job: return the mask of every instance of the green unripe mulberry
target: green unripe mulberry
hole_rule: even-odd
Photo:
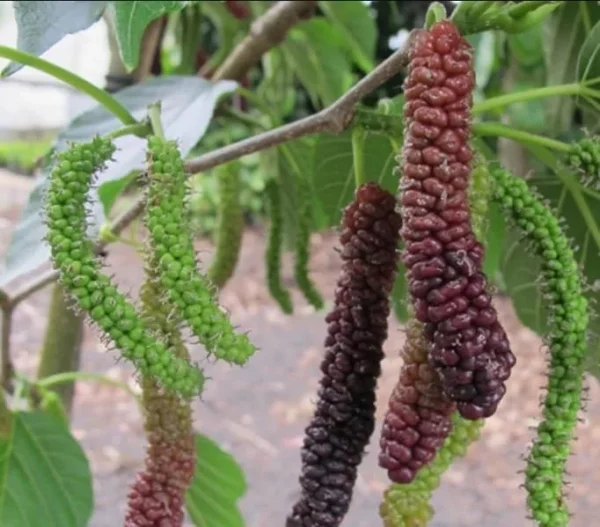
[[[238,261],[242,240],[244,223],[243,212],[240,200],[241,181],[240,176],[240,168],[238,163],[229,163],[215,169],[218,180],[219,199],[217,232],[215,257],[207,273],[210,281],[221,289],[233,274]]]
[[[266,254],[265,253],[267,282],[268,288],[271,295],[277,302],[284,313],[289,314],[293,313],[293,305],[289,291],[285,288],[281,282],[281,258],[283,242],[283,217],[281,207],[281,192],[279,184],[276,180],[272,179],[267,182],[265,189],[265,195],[270,224],[268,236]]]
[[[504,211],[522,231],[533,253],[541,258],[542,289],[548,305],[550,329],[547,341],[551,357],[546,398],[543,405],[543,420],[538,428],[537,435],[527,461],[525,485],[528,493],[528,505],[535,520],[544,527],[563,527],[569,524],[569,516],[562,490],[562,481],[580,406],[584,372],[584,362],[587,346],[586,337],[589,315],[575,256],[555,214],[529,189],[526,182],[502,170],[494,170],[492,174],[495,185],[495,197]]]
[[[149,182],[145,220],[150,236],[150,245],[157,265],[155,272],[166,295],[166,299],[207,350],[218,358],[236,364],[245,364],[256,350],[247,335],[235,331],[228,317],[215,300],[212,283],[198,271],[193,241],[188,227],[186,201],[188,186],[181,155],[174,141],[168,141],[155,136],[148,139],[148,170]]]
[[[307,181],[303,179],[297,179],[297,198],[298,202],[297,227],[295,245],[296,253],[294,270],[296,283],[308,302],[317,309],[321,309],[324,304],[322,297],[309,277],[308,268],[310,249],[310,238],[312,213],[311,206],[310,194]]]
[[[204,380],[202,372],[184,359],[174,355],[169,348],[155,338],[134,307],[117,288],[109,277],[101,272],[101,263],[95,254],[93,244],[86,234],[87,226],[85,202],[95,172],[102,169],[116,148],[108,139],[96,138],[90,142],[72,145],[70,149],[59,154],[50,178],[46,199],[46,216],[48,228],[47,240],[50,246],[53,264],[58,271],[64,287],[102,332],[111,339],[124,357],[132,362],[142,374],[152,376],[160,385],[186,397],[190,397],[201,392]]]
[[[573,145],[567,157],[569,166],[581,175],[583,183],[591,186],[596,189],[600,189],[600,142],[597,137],[585,137]]]

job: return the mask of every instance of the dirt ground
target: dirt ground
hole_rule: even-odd
[[[299,452],[303,431],[311,415],[325,330],[323,313],[315,313],[294,290],[296,314],[292,317],[283,316],[265,291],[263,271],[264,238],[260,230],[249,230],[245,236],[240,265],[235,277],[222,292],[221,300],[241,327],[249,330],[260,351],[244,369],[205,363],[210,380],[201,402],[195,404],[195,426],[234,454],[246,471],[249,491],[240,504],[249,527],[280,527],[298,492]],[[519,362],[509,382],[509,391],[496,415],[487,422],[480,441],[444,475],[443,484],[433,497],[436,514],[432,527],[506,526],[516,527],[534,525],[526,516],[523,482],[524,457],[538,418],[547,357],[539,338],[519,325],[509,301],[500,297],[495,301]],[[90,527],[113,527],[121,525],[127,488],[143,459],[144,438],[140,416],[133,401],[122,391],[88,382],[77,385],[73,427],[91,461],[94,477],[96,508]],[[578,428],[574,454],[569,461],[569,503],[573,514],[572,527],[595,526],[600,510],[600,470],[600,389],[595,379],[588,379],[587,404]],[[50,290],[44,290],[23,303],[16,312],[13,351],[16,366],[30,373],[34,368],[44,329]],[[362,467],[346,526],[372,527],[380,524],[377,511],[381,494],[387,485],[384,471],[377,467],[378,430]],[[4,254],[13,225],[26,198],[31,182],[0,170],[0,254]],[[311,266],[315,280],[330,302],[338,269],[334,235],[313,237],[314,248]],[[129,382],[132,371],[128,365],[117,363],[114,353],[105,351],[94,331],[86,331],[82,368]],[[398,352],[404,339],[401,327],[392,322],[380,384],[378,415],[381,419],[400,366]],[[122,287],[136,295],[141,280],[140,263],[133,250],[121,244],[111,249],[109,261]],[[211,258],[210,244],[200,246],[206,262]],[[202,349],[191,348],[195,360],[203,359]],[[290,261],[286,261],[286,277],[290,276]]]

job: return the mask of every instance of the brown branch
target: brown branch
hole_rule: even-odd
[[[150,23],[144,31],[140,48],[139,64],[131,74],[135,82],[139,83],[145,80],[151,73],[157,49],[160,47],[167,21],[167,16],[161,16]]]
[[[255,65],[267,51],[283,41],[288,31],[297,24],[311,16],[316,6],[317,2],[313,0],[297,0],[291,1],[287,0],[277,2],[263,15],[252,23],[249,34],[238,44],[228,56],[225,61],[216,71],[211,80],[216,81],[224,79],[241,80],[251,67]]]
[[[354,117],[356,104],[364,97],[376,89],[400,71],[407,63],[406,46],[393,54],[368,75],[361,80],[350,90],[331,105],[318,113],[216,150],[186,162],[186,170],[192,174],[206,170],[249,154],[293,140],[307,135],[325,131],[336,134],[341,132],[349,127]],[[408,40],[412,42],[412,35]]]
[[[0,369],[2,386],[0,388],[0,392],[3,388],[10,392],[12,388],[10,385],[13,377],[14,368],[11,359],[10,351],[11,341],[12,321],[13,311],[12,307],[3,307],[1,315],[2,316],[0,342]]]

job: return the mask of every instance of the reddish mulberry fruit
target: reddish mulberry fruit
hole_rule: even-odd
[[[374,429],[375,390],[383,356],[382,345],[387,336],[387,320],[389,313],[389,295],[395,279],[400,222],[394,197],[372,182],[361,186],[357,191],[355,200],[344,210],[343,229],[340,237],[343,266],[337,285],[334,309],[327,317],[328,335],[325,342],[326,350],[321,369],[323,376],[320,382],[319,397],[313,418],[307,429],[302,452],[303,467],[300,479],[302,494],[287,521],[287,527],[334,527],[340,524],[349,507],[358,466]]]
[[[469,144],[472,96],[475,80],[472,65],[472,50],[451,22],[442,21],[416,36],[411,47],[409,70],[405,83],[405,140],[402,156],[401,194],[403,227],[401,233],[406,245],[402,258],[408,269],[409,287],[417,319],[425,324],[425,333],[431,344],[430,359],[441,375],[445,391],[452,400],[456,401],[459,412],[467,419],[476,419],[492,415],[505,392],[505,384],[515,360],[486,288],[487,280],[482,272],[483,248],[474,236],[469,215],[467,191],[472,153]]]
[[[192,411],[189,403],[173,394],[162,390],[151,377],[144,376],[142,381],[143,391],[143,403],[145,411],[145,426],[148,443],[144,469],[139,473],[128,494],[128,504],[124,527],[179,527],[183,525],[184,514],[183,510],[185,493],[190,484],[195,472],[196,453],[192,425]],[[163,302],[154,277],[146,281],[141,292],[144,318],[156,333],[165,339],[178,356],[189,360],[189,356],[177,329],[177,321],[170,314],[169,306]]]
[[[399,483],[408,483],[413,480],[418,470],[433,459],[451,430],[451,415],[456,405],[449,400],[443,392],[439,376],[428,362],[428,344],[424,338],[421,325],[414,322],[408,326],[406,342],[403,351],[404,364],[397,384],[390,398],[388,411],[385,417],[381,433],[379,463],[381,467],[387,469],[390,480]]]

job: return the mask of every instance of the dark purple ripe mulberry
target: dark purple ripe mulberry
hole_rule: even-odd
[[[451,399],[457,401],[459,413],[467,419],[476,419],[492,415],[505,392],[505,384],[515,360],[486,288],[486,278],[482,272],[483,248],[474,236],[469,215],[467,192],[472,152],[468,144],[470,135],[472,96],[475,81],[472,65],[472,49],[450,21],[442,21],[416,36],[410,50],[409,72],[405,82],[405,141],[402,153],[401,197],[403,226],[401,234],[406,245],[402,258],[408,269],[409,287],[417,319],[425,324],[425,332],[431,344],[430,359],[440,373],[445,391]]]
[[[411,483],[419,469],[431,461],[451,431],[451,415],[455,408],[455,403],[449,401],[443,390],[438,373],[432,368],[428,361],[428,343],[424,338],[421,324],[412,321],[407,330],[407,337],[402,354],[404,362],[399,379],[390,399],[381,434],[379,463],[381,467],[387,469],[389,478],[396,483]]]
[[[334,308],[327,317],[328,327],[325,356],[321,365],[322,376],[315,413],[307,429],[302,451],[301,496],[287,520],[287,527],[334,527],[340,524],[349,507],[358,467],[374,428],[375,390],[383,356],[382,345],[387,336],[387,320],[389,313],[389,295],[394,282],[397,263],[397,244],[399,240],[400,216],[395,210],[396,204],[394,197],[374,183],[363,184],[357,191],[355,199],[344,211],[343,228],[340,238],[343,265],[337,285]]]

